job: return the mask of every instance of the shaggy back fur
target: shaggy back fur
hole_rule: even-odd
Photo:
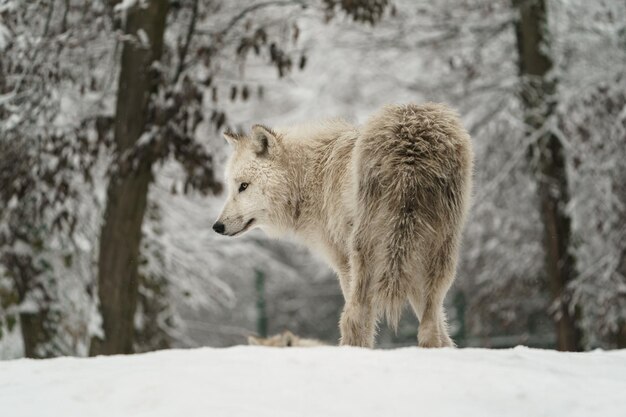
[[[420,346],[452,346],[445,323],[443,300],[454,278],[462,229],[469,208],[473,157],[470,139],[455,113],[443,105],[430,103],[421,105],[386,106],[359,129],[340,120],[311,125],[272,130],[262,126],[254,126],[250,136],[226,135],[236,148],[227,170],[230,195],[217,224],[224,226],[224,235],[238,235],[253,227],[260,227],[271,235],[292,234],[323,255],[338,274],[346,302],[340,325],[344,344],[372,346],[379,314],[385,313],[389,323],[395,328],[405,302],[409,301],[420,321],[419,342]],[[250,185],[240,193],[242,183]]]

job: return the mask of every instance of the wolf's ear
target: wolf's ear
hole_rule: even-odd
[[[233,145],[239,141],[242,137],[243,136],[230,130],[224,130],[223,135],[226,140],[229,144]]]
[[[250,336],[248,338],[248,344],[251,345],[260,345],[260,341],[256,337]]]
[[[268,128],[262,125],[252,125],[252,139],[254,143],[257,155],[266,157],[272,155],[276,148],[278,144],[278,138],[275,132]]]

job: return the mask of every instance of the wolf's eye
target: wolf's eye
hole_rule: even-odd
[[[242,182],[239,187],[239,193],[240,193],[244,191],[248,188],[249,184],[245,182]]]

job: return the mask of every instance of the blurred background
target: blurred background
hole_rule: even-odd
[[[476,155],[473,208],[466,229],[456,282],[446,300],[452,335],[458,345],[500,348],[519,345],[566,350],[626,348],[626,2],[611,0],[261,0],[0,0],[0,359],[142,352],[159,349],[244,344],[248,335],[267,335],[286,330],[336,345],[343,298],[335,274],[310,252],[288,241],[269,240],[258,230],[234,240],[219,236],[210,229],[223,204],[223,167],[230,150],[220,133],[226,128],[245,132],[253,122],[276,126],[340,116],[358,125],[385,103],[438,101],[456,107],[473,138]],[[379,347],[415,346],[418,323],[407,308],[397,334],[380,325]]]

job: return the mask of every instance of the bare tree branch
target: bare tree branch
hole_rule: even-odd
[[[198,13],[199,0],[194,0],[190,22],[187,31],[184,44],[182,46],[179,52],[179,60],[173,81],[174,85],[178,80],[184,69],[185,65],[185,60],[195,31]]]
[[[243,9],[241,12],[233,17],[225,28],[218,32],[218,36],[222,37],[226,35],[238,22],[244,18],[250,13],[263,8],[274,6],[299,6],[306,7],[308,4],[306,0],[272,0],[261,3],[258,3]]]

